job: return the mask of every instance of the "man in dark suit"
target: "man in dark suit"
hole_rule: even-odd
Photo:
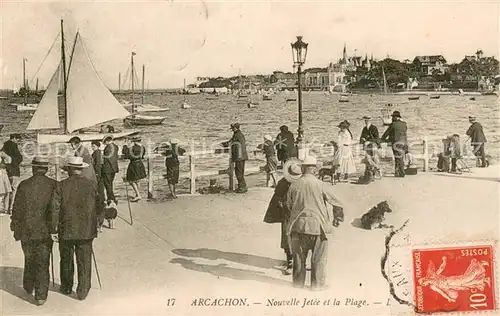
[[[234,167],[235,175],[237,179],[238,183],[238,188],[234,191],[237,193],[245,193],[248,191],[244,176],[245,162],[248,158],[246,147],[246,143],[245,138],[243,134],[240,130],[240,123],[233,123],[230,127],[233,132],[233,136],[228,142],[224,142],[222,145],[226,147],[230,146],[231,150],[231,159],[234,163]]]
[[[91,146],[93,151],[92,154],[93,168],[97,181],[97,185],[100,201],[102,206],[104,206],[105,197],[103,180],[102,178],[103,156],[100,150],[100,145],[101,145],[100,141],[92,141]],[[100,222],[101,224],[105,218],[100,218]],[[103,215],[105,214],[100,214]]]
[[[389,141],[392,145],[393,153],[395,161],[395,177],[405,177],[404,162],[404,157],[408,151],[407,138],[407,123],[401,120],[401,115],[399,111],[394,111],[392,115],[392,122],[391,124],[384,133],[381,139],[383,141]]]
[[[103,210],[100,201],[96,183],[83,176],[82,171],[90,166],[80,157],[70,157],[64,169],[69,174],[68,178],[60,182],[55,191],[51,208],[54,216],[59,219],[52,228],[58,234],[60,257],[60,265],[61,293],[68,295],[72,293],[74,274],[74,259],[75,253],[78,273],[78,285],[76,290],[78,299],[82,300],[86,298],[91,287],[91,276],[93,251],[92,247],[93,239],[97,237],[97,218]]]
[[[46,176],[49,165],[48,159],[41,157],[35,157],[31,163],[33,176],[23,181],[19,185],[18,190],[13,205],[10,228],[14,233],[15,240],[20,240],[25,259],[24,263],[23,288],[31,295],[35,290],[35,299],[38,306],[43,305],[47,299],[50,279],[49,269],[50,261],[50,256],[53,245],[50,234],[53,218],[49,207],[51,203],[54,190],[58,182]]]
[[[103,153],[103,159],[102,176],[103,182],[106,192],[107,199],[108,203],[113,202],[116,204],[117,201],[114,195],[114,189],[113,184],[115,176],[119,171],[118,162],[118,153],[119,149],[117,145],[113,141],[113,136],[109,135],[109,136],[104,137],[103,142],[105,146]]]
[[[293,157],[297,157],[297,151],[295,145],[295,141],[293,133],[289,131],[288,127],[285,125],[280,126],[280,133],[277,135],[275,143],[276,143],[277,154],[278,160],[284,164],[288,160]]]
[[[18,143],[21,139],[21,135],[16,133],[10,135],[10,139],[5,142],[2,150],[11,158],[11,163],[6,166],[6,171],[10,181],[12,188],[12,192],[9,196],[9,209],[7,210],[7,214],[10,214],[14,201],[18,185],[19,185],[20,167],[19,167],[23,160],[23,156],[18,147]]]
[[[360,138],[360,144],[362,144],[366,154],[373,159],[369,160],[374,162],[373,166],[367,164],[371,170],[370,170],[374,178],[376,172],[380,172],[379,165],[379,161],[377,151],[380,147],[380,143],[379,134],[377,127],[371,123],[371,117],[365,115],[363,118],[365,122],[365,126],[362,130]]]
[[[485,151],[485,144],[487,141],[483,131],[482,125],[476,121],[476,116],[469,116],[469,121],[471,125],[466,132],[466,135],[470,137],[471,141],[471,145],[473,146],[473,151],[475,155],[480,162],[479,166],[483,168],[487,167],[487,163]]]

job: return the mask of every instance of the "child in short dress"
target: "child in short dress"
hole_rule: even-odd
[[[273,186],[271,187],[276,187],[276,176],[277,166],[278,162],[276,156],[273,139],[270,135],[264,135],[264,143],[262,149],[265,155],[266,159],[266,164],[265,168],[266,174],[266,187],[269,187],[269,184],[271,177],[273,181]]]
[[[4,215],[8,214],[9,204],[9,195],[12,191],[12,187],[10,182],[5,168],[7,164],[10,164],[11,160],[10,156],[9,156],[2,151],[0,151],[0,215]]]

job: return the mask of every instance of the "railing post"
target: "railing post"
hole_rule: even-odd
[[[229,155],[229,166],[228,170],[229,182],[229,191],[233,191],[234,189],[234,165],[232,160],[231,153]]]
[[[424,136],[423,141],[423,161],[424,159],[423,167],[423,171],[426,172],[429,170],[429,162],[428,145],[428,141],[426,136]]]
[[[189,156],[190,172],[190,194],[195,194],[196,192],[196,178],[195,161],[195,157],[192,155]]]
[[[153,181],[154,183],[153,176],[153,167],[152,157],[150,156],[147,157],[148,173],[148,194],[147,192],[148,199],[152,199],[154,198],[153,189]]]

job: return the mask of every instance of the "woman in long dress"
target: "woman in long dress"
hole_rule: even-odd
[[[8,214],[9,204],[9,200],[8,196],[12,191],[12,187],[10,182],[5,168],[7,164],[10,164],[11,160],[10,156],[9,156],[2,151],[0,151],[0,214]],[[1,148],[3,147],[3,143],[0,147]]]
[[[338,134],[338,149],[334,157],[333,164],[337,166],[336,174],[336,178],[340,181],[341,176],[343,175],[343,180],[347,183],[348,175],[356,172],[356,168],[354,159],[351,147],[353,140],[352,134],[349,129],[350,123],[346,120],[339,124],[340,130]]]
[[[139,190],[139,180],[146,178],[146,174],[145,167],[142,161],[145,155],[145,148],[140,144],[141,140],[139,137],[134,137],[132,140],[133,144],[130,148],[125,145],[123,149],[123,154],[125,158],[130,160],[127,170],[126,175],[126,181],[129,182],[133,189],[136,196],[130,200],[132,202],[136,202],[142,199]]]

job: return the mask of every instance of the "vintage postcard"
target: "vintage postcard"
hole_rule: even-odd
[[[118,0],[54,1],[0,0],[0,315],[499,315],[500,167],[500,66],[500,3],[493,1],[280,1]]]

